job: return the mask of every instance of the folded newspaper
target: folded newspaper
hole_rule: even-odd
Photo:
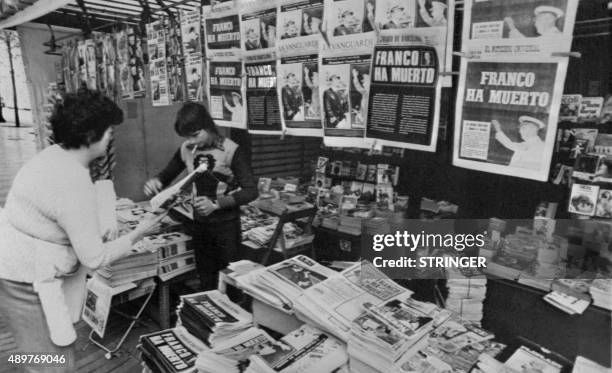
[[[335,272],[327,279],[305,290],[302,295],[293,302],[297,316],[305,321],[315,324],[344,341],[348,341],[353,320],[365,311],[364,304],[377,305],[385,301],[400,297],[407,300],[412,294],[412,292],[393,281],[381,272],[368,261],[364,261],[353,265],[341,272]]]
[[[181,195],[191,194],[193,184],[199,175],[205,173],[208,169],[208,163],[203,163],[185,177],[173,185],[163,190],[151,199],[150,203],[153,210],[162,209],[170,209],[174,207],[173,205],[181,202],[180,199]]]
[[[347,363],[348,357],[345,344],[316,328],[308,325],[303,326],[287,335],[279,340],[289,348],[264,354],[260,353],[250,357],[250,364],[245,373],[289,373],[322,372],[332,372]]]
[[[219,344],[213,349],[206,351],[199,355],[195,365],[200,373],[239,373],[248,365],[250,357],[254,355],[266,356],[279,355],[283,354],[287,351],[295,351],[294,348],[284,343],[277,341],[268,335],[265,331],[255,328],[249,328],[241,333]]]
[[[191,333],[210,346],[215,347],[220,343],[235,336],[252,326],[252,315],[231,301],[226,295],[221,293],[217,290],[214,290],[181,296],[181,301],[178,307],[178,314],[181,324]]]
[[[308,289],[336,274],[336,272],[319,264],[315,261],[304,255],[299,255],[268,267],[256,270],[242,276],[238,276],[236,280],[239,286],[256,298],[274,307],[285,311],[289,313],[293,313],[293,302]]]

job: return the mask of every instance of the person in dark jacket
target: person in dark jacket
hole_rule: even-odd
[[[240,206],[248,203],[258,197],[257,185],[251,172],[249,163],[243,151],[235,142],[220,135],[216,126],[207,109],[201,104],[190,102],[184,104],[177,114],[174,131],[186,139],[165,168],[155,177],[147,182],[144,187],[145,194],[152,196],[171,184],[174,179],[184,170],[191,172],[203,162],[207,162],[210,170],[201,175],[194,183],[194,222],[191,228],[196,258],[196,265],[203,290],[216,289],[218,271],[237,259],[241,235],[240,216]]]

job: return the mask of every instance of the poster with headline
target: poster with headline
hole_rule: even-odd
[[[578,0],[466,0],[463,21],[462,51],[469,54],[474,58],[485,58],[499,56],[505,56],[517,58],[521,55],[528,55],[536,53],[547,54],[558,52],[570,52]]]
[[[250,133],[257,134],[280,134],[282,129],[281,116],[277,88],[277,77],[276,60],[272,60],[257,62],[245,62],[245,68],[247,76],[246,80],[247,114],[247,128]]]
[[[324,0],[281,0],[278,19],[277,40],[278,51],[281,56],[288,56],[313,54],[318,52],[319,44],[321,37],[322,25],[324,14]]]
[[[278,61],[278,94],[284,129],[288,135],[301,136],[312,136],[319,137],[323,136],[322,123],[322,109],[319,85],[320,84],[318,58],[317,54],[288,57],[281,57]]]
[[[201,13],[198,9],[191,11],[181,11],[180,18],[183,55],[186,83],[187,100],[192,101],[203,101],[203,90],[204,82],[202,49],[201,44]]]
[[[170,98],[168,84],[168,79],[166,61],[166,39],[164,26],[162,21],[156,21],[146,25],[149,60],[150,84],[152,103],[153,106],[164,106],[170,104]]]
[[[237,58],[242,56],[241,45],[241,41],[240,18],[237,10],[233,10],[222,12],[212,12],[210,7],[203,7],[203,13],[205,36],[206,56],[212,60],[223,58]]]
[[[542,181],[547,181],[553,151],[561,100],[567,67],[567,58],[544,58],[540,56],[518,62],[508,60],[488,61],[474,61],[462,59],[457,102],[453,157],[453,165],[488,172]]]
[[[367,125],[366,138],[376,139],[377,145],[398,147],[435,152],[438,133],[438,129],[440,106],[439,64],[435,47],[425,45],[401,46],[379,45],[375,47],[372,59],[371,81],[367,115]]]
[[[322,109],[322,121],[325,145],[333,147],[351,147],[370,148],[374,141],[365,139],[365,134],[370,77],[370,61],[376,38],[374,18],[376,2],[372,0],[325,0],[325,8],[323,29],[325,41],[319,43],[319,92]]]
[[[259,0],[255,1],[248,1],[241,5],[240,10],[241,23],[240,24],[242,36],[241,38],[243,55],[246,61],[252,61],[272,59],[276,58],[277,22],[277,14],[278,10],[276,1],[266,0]]]
[[[453,34],[455,6],[454,0],[377,0],[375,11],[375,25],[380,32],[378,44],[410,45],[429,45],[435,48],[438,56],[440,71],[452,71]],[[448,87],[452,86],[452,78],[448,75],[444,75],[439,77],[443,87]]]
[[[246,129],[245,88],[243,82],[243,62],[236,60],[227,60],[223,61],[208,61],[208,86],[209,108],[210,114],[218,125],[236,128]]]

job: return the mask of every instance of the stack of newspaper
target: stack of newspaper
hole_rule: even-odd
[[[195,362],[198,355],[206,350],[206,346],[191,335],[182,327],[165,330],[140,337],[140,342],[139,349],[143,361],[151,370],[159,372],[178,373],[192,373],[197,372]]]
[[[273,373],[324,372],[332,372],[346,364],[348,359],[346,348],[345,344],[314,327],[305,325],[280,339],[279,344],[268,348],[267,351],[262,350],[257,354],[250,357],[250,364],[244,373]]]
[[[210,346],[215,347],[220,343],[242,332],[252,326],[252,315],[241,308],[230,300],[226,295],[221,293],[217,290],[210,291],[181,296],[181,301],[178,307],[178,315],[181,323],[189,332]]]
[[[302,229],[294,223],[285,223],[283,227],[283,232],[286,248],[292,248],[312,242],[314,235],[306,235]],[[252,228],[246,234],[246,238],[260,247],[267,245],[271,239],[277,227],[277,223],[270,225]]]
[[[268,356],[281,353],[286,350],[291,350],[288,346],[275,340],[264,331],[256,328],[250,328],[237,335],[220,343],[214,348],[199,355],[195,365],[200,373],[237,373],[241,372],[248,362],[250,357],[254,355]]]
[[[351,331],[351,336],[348,343],[348,351],[351,361],[351,366],[355,365],[359,367],[369,367],[369,371],[358,368],[358,371],[383,372],[397,371],[394,365],[402,356],[411,355],[426,346],[428,333],[433,329],[433,318],[422,314],[400,300],[394,299],[377,306],[366,306],[367,311],[354,320]]]
[[[612,310],[612,279],[595,279],[591,284],[589,290],[593,300],[593,305],[604,308],[608,310]]]
[[[148,237],[145,244],[149,250],[157,251],[158,263],[158,275],[162,281],[166,281],[179,275],[195,269],[195,258],[191,242],[191,237],[185,233],[176,231],[178,232],[170,232]]]
[[[157,274],[157,265],[158,261],[156,252],[145,251],[137,252],[113,262],[111,265],[98,269],[97,272],[104,281],[109,285],[114,287],[156,276]]]
[[[308,289],[314,285],[323,281],[336,274],[336,272],[323,266],[306,256],[299,255],[268,267],[255,270],[244,275],[236,278],[238,285],[248,293],[259,300],[274,307],[285,311],[289,313],[293,312],[293,302]]]
[[[452,268],[446,268],[447,274],[447,285],[449,292],[446,302],[446,309],[458,314],[463,319],[479,323],[483,315],[483,304],[486,294],[486,289],[487,279],[483,274],[473,270]]]
[[[356,263],[341,272],[332,272],[328,278],[303,291],[302,295],[293,301],[293,305],[298,318],[317,326],[346,342],[349,339],[352,321],[365,311],[365,304],[376,305],[396,297],[409,298],[413,293],[387,277],[368,261]]]

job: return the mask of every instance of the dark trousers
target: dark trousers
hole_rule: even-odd
[[[191,228],[191,233],[193,237],[193,244],[196,261],[196,265],[202,288],[202,290],[209,290],[217,288],[218,272],[226,267],[229,263],[238,259],[238,252],[241,239],[241,228],[239,219],[233,219],[231,220],[218,223],[196,223]]]

